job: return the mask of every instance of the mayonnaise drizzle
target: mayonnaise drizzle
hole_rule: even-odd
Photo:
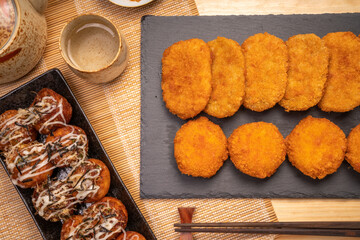
[[[19,125],[22,125],[27,126],[26,121],[26,119],[24,120],[18,110],[18,113],[12,117],[0,124],[0,143],[4,145],[9,143],[9,142],[13,140],[17,140],[19,138],[23,138],[21,141],[16,144],[17,145],[27,141],[31,141],[32,140],[29,133],[28,134],[24,134],[24,132],[20,131],[23,127]]]
[[[38,197],[33,199],[34,206],[38,210],[38,214],[47,220],[57,220],[66,218],[71,214],[70,209],[75,205],[84,201],[89,196],[95,195],[100,188],[96,183],[97,178],[101,175],[102,167],[92,169],[84,173],[81,169],[79,173],[75,173],[81,168],[84,168],[84,165],[92,165],[94,167],[99,166],[89,161],[81,161],[71,170],[65,179],[53,181],[43,188],[39,187],[34,191],[39,191]]]
[[[106,206],[104,205],[104,209],[99,209],[95,216],[85,216],[82,222],[78,225],[76,227],[72,225],[70,228],[68,240],[75,240],[77,234],[81,235],[85,239],[89,238],[97,240],[102,240],[111,239],[112,236],[120,232],[123,232],[126,238],[126,232],[121,226],[122,221],[118,221],[116,211],[109,206],[109,202],[108,200]],[[113,216],[107,218],[103,215],[102,211],[106,211],[107,210],[111,213],[106,216]]]
[[[71,128],[71,132],[63,136],[59,137],[56,141],[52,142],[48,142],[47,144],[50,149],[54,154],[53,159],[60,157],[61,159],[58,164],[59,166],[66,165],[75,166],[78,162],[82,162],[86,160],[87,150],[87,146],[88,140],[86,134],[76,133],[74,127],[70,125],[66,125]]]
[[[15,168],[19,168],[19,163],[26,166],[19,173],[17,178],[12,180],[13,183],[21,186],[23,181],[52,170],[58,166],[53,166],[40,171],[38,171],[50,161],[62,156],[62,152],[67,152],[71,152],[65,155],[67,157],[61,160],[64,161],[77,160],[78,155],[78,151],[80,151],[81,159],[75,162],[81,162],[86,160],[86,150],[87,138],[85,134],[74,134],[74,127],[72,127],[72,132],[63,137],[63,143],[70,146],[63,148],[61,152],[57,151],[51,151],[51,156],[49,156],[49,150],[55,150],[54,143],[48,143],[45,145],[40,143],[36,144],[32,144],[25,149],[32,148],[30,151],[26,150],[22,152],[22,155],[18,154],[13,163],[6,160],[9,171],[13,173]],[[62,98],[58,103],[53,96],[44,96],[41,101],[37,102],[32,106],[26,109],[18,109],[17,114],[3,122],[0,126],[0,144],[7,144],[11,141],[16,139],[18,141],[16,145],[10,147],[4,155],[7,157],[23,148],[21,144],[32,141],[30,134],[26,135],[19,130],[24,127],[31,127],[41,119],[41,116],[56,111],[48,120],[44,122],[39,130],[40,132],[49,126],[57,124],[58,125],[67,126],[64,114],[63,103]],[[23,159],[27,159],[26,163],[22,163]],[[59,115],[62,121],[57,121]],[[67,144],[72,141],[72,144]]]
[[[40,169],[49,163],[45,149],[44,145],[38,142],[34,142],[28,145],[20,146],[14,149],[12,149],[11,154],[8,154],[6,159],[7,165],[9,172],[13,174],[15,170],[15,168],[18,169],[19,174],[17,174],[17,177],[12,179],[13,184],[17,185],[22,186],[22,183],[34,177],[53,170],[56,166],[51,166],[47,167],[40,171]],[[16,153],[16,156],[13,162],[9,162],[11,161]]]
[[[44,112],[51,112],[57,108],[58,108],[57,112],[56,113],[52,115],[52,117],[48,119],[45,123],[44,122],[39,130],[40,133],[41,131],[42,133],[43,129],[55,124],[60,125],[67,126],[63,111],[63,105],[62,100],[61,98],[57,105],[55,104],[55,107],[50,109],[47,111],[44,110]],[[56,103],[56,100],[51,96],[47,96],[43,98],[42,101],[46,98],[51,98]],[[56,119],[57,119],[58,116],[60,116],[63,121],[52,121]],[[54,105],[51,105],[52,108]]]
[[[0,143],[4,145],[9,143],[9,142],[18,138],[24,138],[13,147],[16,147],[22,143],[26,142],[30,142],[32,140],[30,134],[25,135],[19,130],[25,126],[32,126],[41,119],[41,115],[49,113],[53,111],[58,107],[58,111],[49,119],[42,125],[40,131],[42,131],[44,127],[47,127],[54,124],[63,124],[66,122],[65,118],[63,114],[63,109],[62,98],[59,103],[51,96],[44,96],[39,103],[38,101],[34,106],[32,106],[26,109],[18,109],[17,114],[0,124]],[[64,122],[51,122],[52,120],[58,118],[56,117],[60,115]]]
[[[132,240],[139,240],[139,236],[138,235],[134,235],[129,239]],[[126,240],[126,236],[124,236],[124,240]]]
[[[82,164],[95,164],[87,160],[87,135],[76,133],[73,126],[72,131],[54,142],[49,142],[45,144],[34,142],[22,148],[22,144],[32,140],[30,134],[26,138],[19,130],[23,126],[33,126],[41,120],[41,116],[56,111],[48,120],[43,123],[39,130],[40,133],[46,128],[55,125],[68,126],[65,119],[62,98],[58,103],[53,96],[45,96],[38,102],[26,109],[19,109],[17,114],[0,124],[0,144],[7,144],[11,141],[20,138],[15,146],[11,146],[4,155],[8,158],[9,156],[18,153],[13,163],[7,160],[7,167],[12,174],[20,162],[24,167],[18,175],[17,179],[13,179],[13,183],[17,185],[24,180],[31,178],[56,168],[58,166],[53,166],[40,171],[39,170],[51,161],[59,157],[63,158],[62,160],[66,165],[68,160],[72,168],[64,180],[50,180],[46,183],[36,187],[37,197],[32,199],[38,214],[48,220],[65,218],[71,214],[71,210],[79,203],[83,202],[87,197],[97,193],[100,188],[96,183],[96,179],[100,176],[102,169],[100,166],[96,168],[90,169],[84,173],[82,171],[76,173],[77,169],[83,167]],[[74,234],[81,232],[88,235],[90,234],[89,229],[93,229],[94,239],[107,239],[117,233],[122,231],[126,239],[126,231],[120,226],[122,222],[115,217],[104,218],[100,211],[92,218],[99,221],[104,220],[92,228],[90,223],[95,221],[87,221],[83,222],[76,227],[71,227],[70,235],[72,240]],[[108,201],[106,207],[112,213],[116,214],[115,210],[110,208]],[[63,154],[57,147],[62,145],[66,146],[62,148]]]

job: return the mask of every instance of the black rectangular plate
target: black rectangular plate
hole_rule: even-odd
[[[357,36],[360,32],[360,14],[323,14],[319,15],[276,15],[254,16],[182,16],[178,17],[144,16],[142,20],[141,65],[141,198],[219,198],[223,197],[234,198],[360,198],[360,174],[351,169],[345,161],[337,172],[321,180],[314,180],[304,175],[295,168],[286,160],[272,177],[264,180],[253,178],[242,173],[235,168],[229,159],[215,176],[210,179],[195,178],[181,174],[177,167],[173,152],[173,140],[178,129],[186,122],[171,114],[166,108],[162,99],[161,82],[161,58],[165,49],[178,41],[194,38],[198,38],[209,41],[221,36],[235,40],[240,44],[249,37],[257,33],[268,32],[284,40],[295,34],[314,33],[321,37],[330,32],[343,31],[353,31]],[[275,123],[285,138],[299,121],[308,115],[327,118],[335,123],[347,134],[355,126],[360,123],[360,107],[346,113],[325,113],[314,107],[304,112],[285,112],[283,108],[278,105],[271,109],[260,113],[251,111],[243,107],[232,117],[221,119],[210,117],[203,113],[199,115],[206,116],[215,123],[220,125],[227,137],[240,125],[251,122],[262,121]]]
[[[49,88],[63,96],[69,101],[73,109],[73,115],[70,124],[81,127],[87,134],[89,141],[89,148],[88,155],[93,158],[99,159],[103,161],[109,169],[111,177],[111,183],[109,192],[106,196],[111,196],[120,199],[125,205],[129,215],[127,229],[139,232],[145,236],[147,240],[151,240],[156,239],[148,224],[135,203],[112,163],[85,114],[72,92],[69,86],[58,69],[52,69],[45,73],[28,82],[0,98],[0,113],[11,109],[26,108],[31,104],[35,96],[31,91],[37,92],[43,88]],[[61,222],[54,223],[47,221],[35,214],[35,210],[31,201],[33,189],[23,189],[15,186],[15,187],[30,213],[36,224],[43,238],[47,240],[60,240]],[[5,170],[6,170],[5,163],[1,161]]]

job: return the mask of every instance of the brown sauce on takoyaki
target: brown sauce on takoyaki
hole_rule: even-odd
[[[10,150],[10,148],[19,144],[28,143],[35,140],[37,135],[36,130],[32,126],[27,124],[27,117],[17,110],[8,110],[0,115],[0,151],[6,151]]]
[[[22,144],[11,149],[6,155],[6,164],[9,171],[11,175],[12,181],[14,184],[23,188],[27,188],[34,187],[47,179],[52,173],[54,168],[53,164],[49,160],[48,155],[46,149],[44,145],[36,141],[26,144]]]
[[[37,212],[37,214],[46,219],[54,222],[67,219],[73,214],[77,207],[77,205],[80,201],[74,197],[72,184],[59,180],[52,180],[48,179],[48,181],[46,181],[42,184],[38,185],[34,190],[33,194],[32,199],[33,204]]]
[[[25,109],[9,110],[0,115],[0,150],[5,157],[6,164],[14,184],[24,188],[34,188],[32,201],[37,213],[43,218],[50,221],[65,221],[61,233],[61,239],[104,239],[113,240],[118,239],[145,240],[143,236],[135,232],[124,232],[128,219],[127,210],[120,200],[112,197],[105,197],[110,187],[110,171],[101,160],[87,158],[88,148],[88,139],[84,131],[80,127],[68,125],[72,114],[72,107],[65,98],[50,89],[45,88],[38,92],[31,106]],[[84,211],[83,216],[75,215],[80,204],[96,202]],[[53,170],[57,168],[67,167],[62,173],[68,172],[66,176],[51,178]],[[47,136],[44,143],[36,142],[37,132]]]
[[[88,140],[84,130],[76,126],[69,125],[64,127],[59,128],[46,138],[46,144],[50,146],[51,151],[54,155],[52,162],[58,167],[65,167],[74,166],[81,161],[84,161],[87,155],[88,149]]]
[[[128,219],[128,215],[127,211],[125,207],[121,201],[115,198],[109,197],[105,197],[85,210],[84,215],[81,217],[75,216],[64,222],[61,233],[61,240],[93,239],[111,240],[114,239],[120,235],[120,233],[124,232],[127,224]]]
[[[29,110],[38,116],[38,120],[34,124],[35,129],[41,134],[48,135],[57,128],[65,126],[70,121],[72,114],[72,108],[68,101],[62,96],[58,94],[52,90],[47,88],[44,88],[38,92],[33,102],[29,108]]]
[[[107,193],[109,189],[110,185],[110,173],[108,169],[105,164],[101,161],[96,159],[89,159],[81,163],[77,166],[73,172],[69,174],[68,181],[74,184],[74,193],[78,199],[85,201],[86,203],[98,201],[104,197]]]
[[[122,233],[116,240],[146,240],[146,238],[141,234],[137,232],[133,231],[126,231],[126,233]]]

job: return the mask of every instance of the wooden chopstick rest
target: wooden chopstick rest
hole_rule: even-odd
[[[181,223],[184,224],[191,224],[192,222],[192,217],[195,210],[195,207],[179,207],[178,209],[180,217]],[[193,240],[192,233],[190,232],[182,232],[184,233],[180,233],[180,240]],[[191,227],[185,227],[181,229],[187,230],[191,230]]]

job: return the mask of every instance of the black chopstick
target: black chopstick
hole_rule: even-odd
[[[360,230],[360,222],[354,222],[356,221],[350,222],[315,222],[309,221],[311,222],[239,222],[233,223],[235,222],[229,223],[188,223],[182,224],[178,223],[174,224],[174,227],[259,227],[278,228],[282,227],[295,228],[303,228],[334,229],[351,229]]]
[[[175,230],[177,232],[202,232],[225,233],[244,233],[267,234],[276,234],[299,235],[307,235],[330,236],[360,237],[360,222],[241,222],[237,223],[198,223],[178,224],[174,224]]]
[[[307,235],[330,236],[337,236],[356,237],[360,237],[360,230],[342,229],[303,229],[299,228],[293,229],[289,228],[285,229],[279,228],[261,228],[263,229],[257,228],[176,228],[174,232],[202,232],[225,233],[243,233],[266,234],[275,234],[298,235]]]

